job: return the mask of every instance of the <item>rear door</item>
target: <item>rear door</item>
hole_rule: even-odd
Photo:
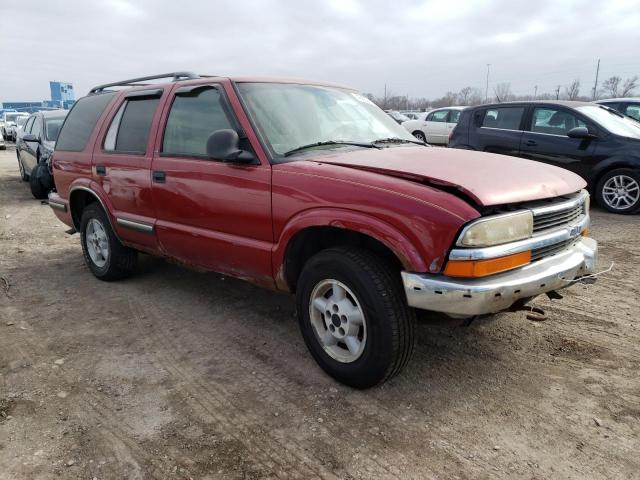
[[[567,133],[575,127],[587,127],[592,133],[597,133],[596,127],[583,117],[573,110],[558,106],[550,106],[536,106],[532,108],[531,118],[527,131],[523,134],[521,146],[521,156],[525,158],[559,166],[570,170],[586,178],[595,161],[593,156],[598,139],[584,139],[568,138]]]
[[[152,189],[157,219],[157,234],[163,250],[169,255],[186,263],[273,286],[271,255],[273,240],[271,217],[271,165],[256,160],[253,164],[231,163],[207,156],[207,141],[213,132],[223,129],[232,129],[239,132],[242,150],[253,150],[242,131],[230,103],[228,95],[234,95],[230,87],[228,92],[221,83],[211,83],[176,87],[168,105],[158,137],[157,148],[152,167],[153,185]]]
[[[92,171],[94,180],[100,185],[108,197],[112,207],[118,234],[125,240],[136,245],[153,249],[158,245],[154,230],[155,216],[151,193],[151,162],[153,154],[153,135],[160,116],[160,104],[164,90],[160,88],[141,90],[135,90],[123,95],[109,112],[110,118],[103,126],[94,149]]]
[[[439,110],[435,110],[429,113],[425,121],[422,129],[424,132],[428,143],[445,144],[448,139],[447,121],[449,114],[449,109],[441,109]]]
[[[29,173],[34,169],[37,163],[37,153],[39,145],[39,142],[25,142],[24,143],[25,148],[21,155],[26,172]],[[40,142],[44,140],[43,131],[43,121],[41,115],[36,115],[32,124],[30,132],[37,140],[38,138]]]
[[[469,130],[469,144],[477,150],[515,156],[520,155],[520,144],[526,107],[522,106],[493,106],[485,108],[476,109]]]

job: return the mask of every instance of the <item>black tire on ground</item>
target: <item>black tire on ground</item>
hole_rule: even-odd
[[[47,190],[40,180],[39,170],[47,167],[41,164],[37,164],[34,168],[29,176],[29,180],[31,192],[35,199],[46,199],[48,194]]]
[[[298,282],[296,295],[298,318],[302,334],[309,351],[323,370],[342,383],[361,389],[368,388],[388,380],[400,372],[408,362],[413,350],[415,334],[415,312],[407,304],[399,273],[379,257],[366,251],[349,247],[341,247],[324,250],[315,255],[305,264]],[[349,363],[339,362],[325,350],[311,322],[311,303],[314,289],[324,281],[329,279],[338,281],[352,291],[363,310],[366,333],[366,341],[359,357]]]
[[[412,135],[419,140],[426,143],[426,138],[425,134],[421,131],[419,130],[413,132]]]
[[[137,263],[137,252],[134,250],[123,245],[118,239],[113,231],[109,220],[106,213],[98,203],[92,203],[83,210],[82,215],[80,228],[81,244],[84,258],[87,265],[93,274],[99,279],[105,281],[119,280],[130,276],[135,270]],[[87,230],[90,221],[97,221],[106,233],[108,252],[104,265],[99,265],[91,258],[88,245]]]
[[[628,168],[619,168],[608,172],[603,175],[597,183],[595,190],[596,201],[601,207],[610,212],[621,214],[631,214],[640,211],[640,170]],[[604,189],[614,177],[623,177],[632,181],[627,180],[627,185],[631,184],[635,189],[628,193],[636,198],[630,205],[622,205],[617,209],[611,200],[606,201]]]

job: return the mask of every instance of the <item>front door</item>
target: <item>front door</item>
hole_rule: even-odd
[[[176,89],[158,141],[159,148],[154,157],[152,167],[152,190],[157,219],[156,228],[161,247],[168,255],[188,264],[251,280],[272,287],[271,249],[273,244],[271,217],[271,169],[257,160],[251,164],[231,163],[207,156],[207,141],[213,132],[222,129],[240,130],[222,84],[210,84],[180,87]],[[246,139],[241,141],[242,149],[251,150]]]
[[[597,139],[587,138],[588,139],[568,138],[567,133],[575,127],[586,127],[595,134],[596,128],[570,110],[555,106],[543,107],[535,107],[532,112],[530,127],[523,135],[521,143],[521,156],[530,159],[562,167],[581,175],[584,179],[588,178],[594,161],[593,154],[595,150]]]
[[[43,129],[43,121],[41,115],[36,115],[32,123],[30,133],[39,141],[31,142],[24,141],[25,148],[21,153],[21,157],[26,172],[30,174],[37,164],[37,154],[40,143],[44,140]]]

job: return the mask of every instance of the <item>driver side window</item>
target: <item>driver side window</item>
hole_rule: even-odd
[[[217,88],[210,86],[205,86],[189,92],[177,93],[170,110],[165,129],[162,150],[163,155],[178,156],[187,156],[206,157],[207,151],[207,142],[210,135],[217,130],[235,128],[225,110],[220,92]]]
[[[531,131],[535,132],[565,136],[572,129],[578,127],[587,127],[586,123],[582,121],[574,115],[565,110],[549,108],[535,108],[533,114]]]

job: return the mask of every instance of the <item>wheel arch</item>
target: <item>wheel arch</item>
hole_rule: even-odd
[[[69,193],[69,208],[74,227],[79,232],[83,210],[89,205],[97,202],[105,212],[109,220],[111,227],[115,234],[116,231],[112,214],[106,199],[101,198],[101,195],[89,186],[81,185],[75,185],[70,188]]]
[[[618,157],[613,157],[600,164],[594,171],[588,182],[588,188],[593,194],[597,185],[604,175],[614,170],[622,168],[627,168],[640,171],[640,158]]]
[[[343,211],[339,209],[318,209],[304,212],[289,222],[283,230],[279,240],[274,249],[273,261],[274,275],[278,288],[294,292],[298,277],[306,261],[316,253],[324,249],[339,246],[356,246],[373,252],[386,259],[399,271],[403,269],[413,271],[426,271],[427,267],[419,253],[411,243],[408,238],[392,226],[374,217],[350,211]]]

